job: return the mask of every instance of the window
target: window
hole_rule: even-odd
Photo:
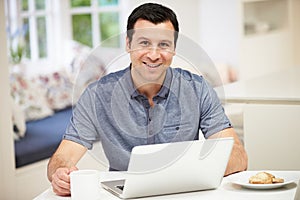
[[[62,42],[72,39],[91,47],[95,47],[102,43],[102,47],[115,48],[121,47],[119,34],[121,29],[121,14],[121,10],[125,11],[124,5],[120,6],[124,0],[5,0],[7,13],[7,28],[10,37],[8,43],[10,47],[15,46],[22,44],[23,48],[23,58],[25,57],[26,61],[32,62],[43,60],[57,63],[63,60],[61,57],[62,49]],[[21,36],[19,40],[13,42],[11,38],[17,35]],[[15,47],[15,51],[19,50]]]
[[[11,54],[17,53],[17,51],[22,51],[22,57],[25,57],[30,60],[35,61],[35,60],[47,58],[49,53],[49,46],[50,34],[48,34],[51,18],[50,5],[49,0],[6,0],[7,22],[8,20],[7,31],[8,29],[9,39],[8,43],[10,46],[10,50]]]
[[[72,35],[73,39],[91,47],[95,47],[101,43],[103,47],[120,47],[120,38],[117,36],[120,32],[120,26],[119,22],[120,14],[119,16],[120,11],[119,0],[70,0],[72,28]],[[117,37],[111,37],[115,36]]]
[[[28,59],[33,60],[37,60],[43,58],[48,58],[50,34],[48,34],[51,17],[50,6],[49,1],[45,0],[20,0],[20,14],[19,19],[20,17],[20,24],[24,27],[28,27],[26,32],[24,36],[25,50],[25,55]]]

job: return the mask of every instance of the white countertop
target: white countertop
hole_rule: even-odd
[[[238,200],[249,199],[262,200],[286,200],[290,199],[293,200],[296,192],[297,183],[300,176],[300,171],[284,171],[284,173],[295,176],[296,181],[285,186],[277,189],[262,190],[246,189],[238,185],[234,184],[230,182],[230,176],[224,178],[220,187],[214,190],[202,191],[168,195],[158,196],[153,197],[141,198],[139,199],[148,200],[161,200],[165,199],[196,200],[202,199],[209,200],[223,199]],[[50,188],[35,198],[34,200],[70,200],[70,197],[60,197],[54,194]],[[102,180],[112,180],[121,178],[122,174],[115,172],[102,172],[101,174]],[[119,199],[99,186],[101,194],[100,200],[117,200]]]
[[[279,72],[271,73],[254,79],[243,81],[238,81],[234,83],[219,87],[215,88],[220,98],[224,101],[224,100],[229,103],[249,103],[263,102],[295,104],[300,104],[300,67],[295,67]]]

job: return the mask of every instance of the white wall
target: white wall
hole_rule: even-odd
[[[15,194],[14,187],[15,179],[14,172],[15,174],[14,157],[13,141],[12,128],[12,124],[10,116],[11,116],[9,93],[8,76],[8,61],[7,56],[5,52],[7,52],[6,45],[6,40],[4,8],[4,1],[0,0],[0,62],[0,89],[1,93],[0,104],[0,162],[0,199],[15,199]]]
[[[213,61],[228,64],[234,67],[238,66],[239,43],[241,35],[239,23],[241,23],[241,14],[239,11],[239,3],[235,0],[226,1],[220,0],[200,0],[200,4],[199,8],[200,18],[199,26],[200,36],[200,44]]]
[[[294,52],[295,61],[296,65],[300,67],[300,32],[300,21],[299,23],[300,17],[300,0],[294,0],[292,5],[293,9],[293,12],[291,17],[296,20],[293,21],[294,32],[293,39],[295,40],[294,45]]]

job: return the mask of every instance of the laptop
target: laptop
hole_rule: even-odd
[[[125,172],[125,179],[101,182],[102,187],[120,198],[124,199],[179,193],[215,189],[221,184],[226,168],[231,152],[234,141],[233,138],[220,138],[212,139],[180,142],[146,145],[133,147],[128,167],[128,171]]]

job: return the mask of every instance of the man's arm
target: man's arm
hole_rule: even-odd
[[[243,145],[242,144],[235,132],[233,128],[227,128],[209,137],[208,139],[218,138],[233,137],[234,139],[234,143],[233,147],[229,160],[225,173],[225,176],[233,173],[246,170],[248,165],[248,157]]]
[[[70,177],[69,175],[72,171],[77,170],[76,165],[80,159],[84,154],[87,150],[86,147],[83,146],[77,143],[67,140],[62,140],[58,148],[49,161],[47,170],[47,174],[48,178],[52,185],[53,191],[57,194],[61,196],[71,195],[70,194]]]

